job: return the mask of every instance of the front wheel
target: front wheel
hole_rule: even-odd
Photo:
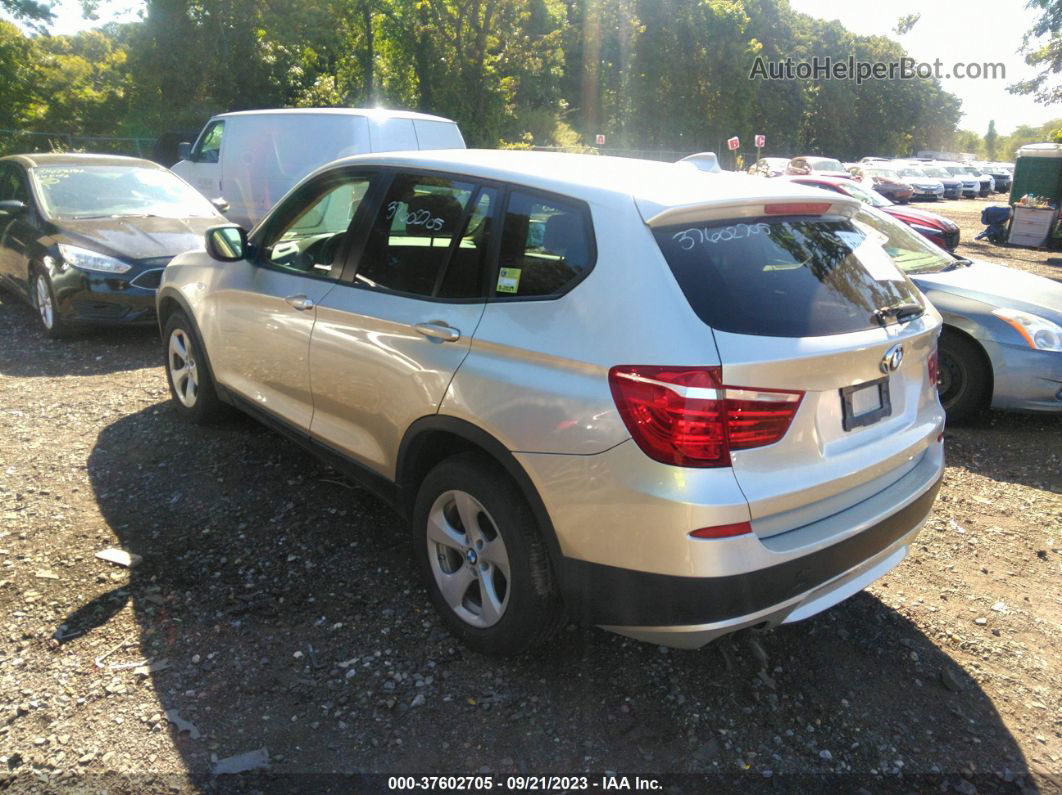
[[[938,390],[941,403],[946,412],[949,422],[961,422],[969,420],[983,408],[987,402],[990,380],[990,373],[983,356],[975,343],[955,332],[945,329],[939,340],[939,361]]]
[[[518,487],[484,456],[469,453],[446,459],[428,473],[418,491],[412,516],[414,551],[433,604],[450,632],[468,646],[485,654],[516,655],[546,640],[555,630],[563,614],[541,532]]]
[[[164,342],[166,346],[166,371],[171,393],[179,414],[197,424],[207,424],[221,418],[225,413],[226,407],[219,399],[198,338],[190,321],[183,312],[177,311],[168,319],[164,332]]]
[[[32,291],[34,303],[42,329],[46,336],[53,339],[58,339],[67,335],[69,331],[68,327],[58,313],[57,304],[51,282],[45,272],[35,269],[32,273]]]

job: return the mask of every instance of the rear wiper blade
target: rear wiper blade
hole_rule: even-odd
[[[907,318],[919,316],[925,311],[921,304],[914,302],[907,302],[879,308],[872,313],[871,318],[884,327],[885,321],[890,316],[895,318],[899,322]]]
[[[945,271],[950,271],[958,268],[959,267],[968,267],[974,264],[972,260],[965,258],[955,258],[945,269]]]

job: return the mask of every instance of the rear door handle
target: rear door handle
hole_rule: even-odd
[[[308,310],[314,308],[314,302],[304,294],[294,294],[296,295],[287,296],[284,300],[290,305],[296,309],[302,311]]]
[[[413,326],[414,330],[428,338],[446,342],[450,342],[459,340],[461,335],[459,330],[452,327],[441,321],[433,321],[435,322],[418,323]]]

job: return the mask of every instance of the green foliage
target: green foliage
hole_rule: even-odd
[[[921,13],[912,13],[899,18],[896,25],[893,29],[894,34],[901,36],[907,33],[920,21]]]
[[[766,155],[821,153],[844,158],[936,148],[952,143],[960,102],[933,81],[763,80],[749,78],[754,59],[831,57],[890,62],[907,55],[900,45],[885,36],[856,36],[839,25],[794,12],[785,0],[304,0],[297,4],[247,0],[146,0],[144,21],[70,37],[24,37],[9,25],[0,29],[0,112],[24,126],[84,134],[154,135],[169,130],[195,130],[214,112],[265,107],[380,106],[417,109],[457,119],[469,144],[587,148],[597,132],[607,134],[610,148],[723,151],[727,137],[739,135],[748,148],[755,133],[767,135]]]
[[[991,161],[995,161],[999,135],[996,130],[995,120],[990,120],[988,129],[984,137],[984,146],[987,158]]]
[[[1051,82],[1062,70],[1062,0],[1028,0],[1026,7],[1039,12],[1031,29],[1026,33],[1022,50],[1027,64],[1040,69],[1036,76],[1028,80],[1019,82],[1007,88],[1012,94],[1033,95],[1036,100],[1044,104],[1052,104],[1062,101],[1062,86]]]

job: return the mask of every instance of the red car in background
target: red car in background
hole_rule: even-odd
[[[878,193],[850,179],[810,175],[781,177],[797,183],[845,194],[877,208],[906,224],[934,243],[948,251],[953,251],[959,242],[960,232],[956,224],[938,214],[904,205],[896,204]]]

